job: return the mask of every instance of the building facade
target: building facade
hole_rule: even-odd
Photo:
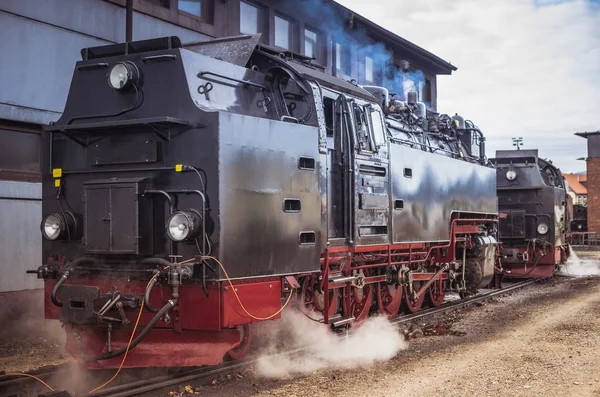
[[[587,173],[579,173],[577,174],[563,174],[563,175],[567,182],[568,186],[568,193],[571,197],[574,205],[580,205],[585,206],[587,203]]]
[[[41,217],[41,173],[48,171],[40,161],[41,127],[59,118],[65,103],[75,63],[81,59],[80,52],[82,48],[125,41],[125,0],[3,0],[0,4],[0,139],[0,210],[3,220],[0,224],[0,243],[6,248],[0,263],[0,318],[14,306],[14,293],[9,299],[6,294],[18,292],[24,299],[43,286],[34,275],[27,275],[24,271],[36,268],[42,262],[40,225]],[[304,55],[333,75],[363,84],[385,85],[401,97],[407,89],[418,89],[422,101],[435,110],[437,91],[436,75],[451,74],[455,67],[427,51],[384,29],[331,0],[133,0],[133,40],[175,35],[184,43],[196,42],[218,37],[260,33],[262,43],[284,52]]]
[[[576,133],[576,135],[587,139],[587,156],[586,163],[587,185],[587,214],[588,232],[600,233],[600,131],[595,132],[588,132]]]

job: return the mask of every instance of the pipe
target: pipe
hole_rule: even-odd
[[[133,20],[132,22],[133,16],[133,0],[127,0],[126,3],[126,42],[131,42],[132,40],[132,26]]]
[[[150,284],[146,290],[144,296],[144,306],[151,312],[157,313],[160,309],[153,308],[150,303],[150,296],[153,289],[157,282],[157,278],[156,277],[151,280]]]
[[[59,307],[63,307],[63,304],[56,299],[56,295],[58,290],[61,286],[67,279],[69,275],[69,271],[66,271],[62,276],[55,284],[52,291],[51,296],[51,300],[53,304]]]
[[[89,356],[85,357],[86,361],[98,361],[105,360],[119,356],[124,354],[128,350],[130,351],[138,345],[149,333],[155,326],[158,321],[169,311],[175,306],[177,300],[169,300],[158,312],[147,325],[143,330],[129,345],[115,351],[111,353],[106,353],[99,355],[93,356]]]
[[[143,260],[142,259],[141,263],[148,264],[154,264],[162,266],[169,267],[175,263],[173,263],[168,261],[168,260],[161,258],[147,258]]]
[[[64,305],[56,299],[56,295],[58,290],[66,280],[71,272],[68,269],[56,283],[54,286],[50,297],[53,304],[60,307]],[[74,269],[78,267],[81,264],[88,262],[94,263],[98,262],[94,258],[84,257],[80,257],[69,263],[69,268]]]

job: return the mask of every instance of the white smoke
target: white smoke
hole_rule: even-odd
[[[408,345],[403,336],[386,318],[379,316],[369,318],[358,328],[343,336],[336,335],[323,324],[313,321],[296,311],[291,311],[284,314],[279,322],[273,326],[269,333],[270,340],[268,346],[262,351],[256,367],[257,374],[264,377],[279,378],[305,374],[326,368],[332,369],[339,368],[347,369],[370,365],[374,363],[391,359],[401,350],[406,349]],[[303,351],[289,355],[284,354],[272,355],[278,351],[305,346],[310,346]]]
[[[556,274],[566,276],[578,277],[587,276],[593,276],[600,275],[600,261],[596,259],[581,259],[571,247],[570,251],[570,255],[567,261]]]

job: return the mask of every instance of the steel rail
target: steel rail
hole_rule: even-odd
[[[505,288],[467,298],[456,302],[450,302],[441,306],[423,310],[413,314],[397,317],[389,322],[395,325],[399,325],[423,318],[456,310],[495,297],[500,296],[538,282],[544,278],[540,278],[538,279],[534,279],[518,282]]]

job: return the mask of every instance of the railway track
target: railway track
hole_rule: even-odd
[[[104,388],[91,394],[85,394],[91,397],[121,397],[138,396],[164,389],[192,382],[200,384],[210,381],[218,376],[246,368],[256,363],[257,359],[246,359],[238,361],[226,362],[214,367],[200,368],[185,370],[174,374],[155,376],[150,379],[143,379]],[[502,289],[480,294],[466,299],[446,303],[439,307],[426,309],[414,314],[400,316],[390,321],[397,326],[400,326],[414,321],[468,307],[481,302],[510,293],[540,281],[535,279],[512,284]],[[41,392],[48,391],[45,386],[31,378],[5,378],[9,380],[0,381],[0,397],[17,397],[36,396]],[[32,374],[43,380],[47,381],[57,374],[57,370],[49,369]],[[301,352],[308,347],[303,347],[279,353],[276,355],[288,355]]]

